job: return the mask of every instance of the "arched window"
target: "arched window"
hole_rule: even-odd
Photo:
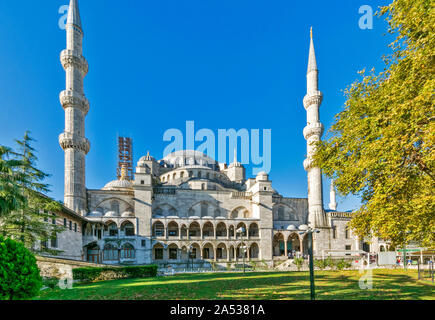
[[[201,172],[200,170],[198,173],[198,178],[201,178],[202,177]]]
[[[173,174],[173,178],[175,181],[176,177],[176,173]]]
[[[153,236],[155,237],[159,237],[164,235],[164,226],[162,222],[158,221],[154,223],[153,228]]]
[[[119,255],[118,250],[114,245],[110,244],[106,244],[104,247],[103,254],[103,259],[107,261],[114,261],[119,259]]]
[[[111,211],[113,211],[118,214],[119,214],[119,202],[115,200],[111,201]]]
[[[184,172],[183,170],[180,174],[180,178],[184,178]]]
[[[201,186],[201,190],[205,190],[206,188],[206,187],[205,183],[202,183]]]
[[[121,227],[121,231],[123,231],[126,237],[127,236],[134,236],[135,234],[135,230],[134,225],[130,222],[125,222]]]
[[[349,230],[347,226],[346,225],[345,232],[345,239],[349,239]]]
[[[191,171],[188,172],[189,176],[189,177],[193,177],[193,172]]]
[[[127,243],[123,245],[121,249],[121,259],[134,259],[135,257],[135,251],[134,246],[129,243]]]
[[[110,237],[114,237],[118,236],[118,228],[116,224],[114,223],[112,223],[108,226],[109,234]]]

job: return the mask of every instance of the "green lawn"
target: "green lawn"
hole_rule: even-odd
[[[165,277],[138,279],[117,280],[94,283],[83,285],[75,285],[73,289],[66,290],[54,289],[45,289],[37,299],[74,300],[109,299],[126,300],[143,299],[147,300],[158,299],[166,300],[187,299],[309,299],[310,295],[309,286],[309,272],[256,272],[243,275],[243,273],[187,274]],[[373,274],[373,290],[360,290],[358,281],[360,277],[358,270],[346,271],[316,271],[316,294],[318,300],[342,299],[435,299],[434,286],[428,281],[418,281],[416,270],[384,270],[374,269]]]

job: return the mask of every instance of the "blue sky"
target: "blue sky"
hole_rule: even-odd
[[[306,152],[306,142],[302,134],[307,119],[302,102],[306,89],[306,74],[309,44],[309,28],[313,26],[320,81],[319,86],[324,95],[320,116],[325,128],[329,128],[344,102],[343,90],[357,78],[357,70],[383,67],[381,56],[390,52],[387,46],[393,38],[385,34],[387,26],[383,20],[375,17],[372,30],[361,30],[358,25],[360,6],[368,4],[376,11],[379,5],[385,5],[390,1],[350,0],[318,1],[256,0],[170,0],[149,1],[79,0],[84,33],[84,54],[91,67],[85,81],[85,91],[91,106],[86,121],[86,136],[91,142],[91,151],[87,154],[87,188],[100,188],[115,178],[117,157],[117,135],[133,137],[135,162],[148,151],[159,160],[167,143],[162,140],[165,129],[176,128],[185,131],[186,120],[194,120],[196,129],[209,128],[217,134],[217,129],[272,129],[272,167],[270,175],[274,187],[284,196],[307,197],[306,173],[302,165]],[[59,28],[58,22],[62,15],[57,12],[69,0],[23,1],[4,0],[0,5],[0,144],[10,146],[29,129],[36,140],[40,167],[52,175],[48,180],[52,190],[50,195],[57,199],[63,199],[63,152],[58,143],[58,136],[64,129],[64,112],[57,97],[65,86],[65,74],[59,60],[59,54],[65,47],[65,31]],[[339,210],[355,210],[359,202],[356,197],[339,198]],[[324,205],[329,202],[329,181],[324,179]]]

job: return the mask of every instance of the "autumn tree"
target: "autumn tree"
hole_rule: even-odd
[[[389,6],[381,7],[377,15],[385,17],[389,25],[389,32],[397,36],[391,45],[392,53],[384,58],[385,69],[377,75],[373,69],[369,74],[361,71],[361,78],[351,85],[345,92],[347,100],[343,111],[336,115],[335,121],[330,130],[328,141],[318,142],[315,163],[320,166],[328,177],[335,179],[335,185],[342,195],[354,194],[361,197],[362,207],[354,213],[351,226],[360,237],[373,235],[391,240],[395,245],[414,240],[428,247],[435,247],[435,152],[434,148],[435,136],[434,96],[435,92],[435,3],[430,0],[395,0]]]

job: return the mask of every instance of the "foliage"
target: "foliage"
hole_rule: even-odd
[[[146,265],[144,266],[137,266],[115,267],[96,267],[98,268],[89,267],[79,268],[73,269],[73,279],[81,281],[98,281],[118,279],[129,278],[134,278],[155,277],[157,274],[157,265]]]
[[[4,146],[0,146],[0,217],[4,216],[10,212],[19,208],[21,203],[25,203],[25,198],[22,194],[18,185],[17,182],[20,178],[20,176],[17,172],[17,168],[20,168],[21,162],[10,157],[15,153],[9,148]]]
[[[57,278],[43,278],[42,281],[43,287],[47,287],[48,288],[53,289],[57,287],[59,283],[59,279]]]
[[[298,270],[299,272],[300,270],[301,269],[304,262],[304,259],[302,258],[294,258],[293,260],[293,264],[295,264]]]
[[[343,195],[354,194],[361,197],[362,207],[354,213],[350,226],[359,237],[375,235],[392,241],[395,245],[412,240],[419,241],[423,246],[435,247],[435,110],[434,106],[435,76],[435,8],[431,0],[395,0],[388,6],[382,7],[378,15],[385,15],[389,25],[389,32],[398,36],[391,45],[392,54],[384,58],[385,70],[376,75],[373,69],[369,75],[362,71],[362,78],[351,85],[345,92],[347,99],[344,110],[336,115],[335,122],[329,131],[330,135],[329,140],[316,142],[317,150],[313,164],[320,166],[328,177],[333,178],[338,191]]]
[[[319,259],[315,259],[314,262],[314,266],[320,269],[321,270],[325,269],[326,267],[326,261],[324,260]]]
[[[7,299],[11,300],[32,298],[37,295],[42,285],[42,281],[34,255],[20,243],[9,239],[0,238],[0,299]]]
[[[37,250],[36,244],[38,240],[44,242],[54,237],[59,233],[63,231],[63,227],[51,223],[53,216],[47,212],[55,212],[61,210],[61,205],[41,193],[49,191],[48,185],[43,182],[49,175],[36,168],[37,158],[32,144],[33,140],[27,131],[24,136],[23,140],[16,140],[19,147],[17,152],[8,151],[14,156],[13,165],[9,165],[8,173],[3,176],[9,176],[9,180],[13,181],[13,192],[8,194],[17,198],[17,203],[13,210],[6,212],[0,217],[2,226],[0,230],[0,235],[14,239],[23,243],[28,249]],[[56,251],[41,247],[38,251],[46,251],[56,255]]]
[[[337,269],[338,270],[342,270],[348,268],[350,268],[352,265],[352,263],[348,261],[345,260],[345,259],[341,259],[335,263],[335,265]]]

